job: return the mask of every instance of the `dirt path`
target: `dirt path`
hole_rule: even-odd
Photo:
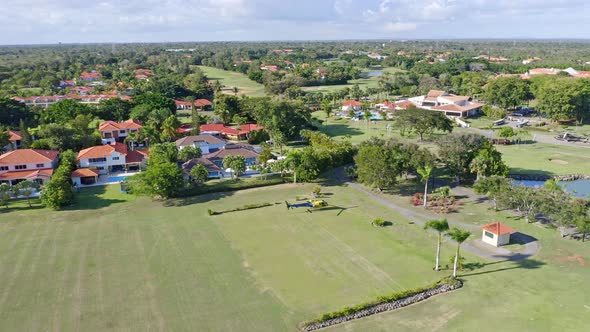
[[[514,237],[519,237],[525,243],[524,250],[520,253],[514,253],[503,248],[498,248],[487,245],[482,245],[480,239],[462,244],[462,248],[477,256],[488,259],[496,260],[500,259],[503,260],[518,261],[532,257],[539,251],[540,247],[538,241],[519,233],[511,235]],[[410,220],[421,225],[425,225],[428,220],[432,219],[432,216],[416,210],[402,207],[392,202],[356,183],[349,182],[345,182],[349,187],[366,194],[370,196],[376,201],[385,206],[399,213]],[[477,225],[459,222],[448,219],[450,226],[455,226],[467,229],[473,232],[476,236],[480,236],[480,227]],[[473,196],[472,192],[466,195]],[[337,178],[342,179],[340,175]]]

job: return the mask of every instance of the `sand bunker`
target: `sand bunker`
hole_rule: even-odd
[[[568,164],[568,162],[560,159],[549,159],[551,162],[559,164],[564,165]]]

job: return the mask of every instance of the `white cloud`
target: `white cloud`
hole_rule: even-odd
[[[585,31],[589,31],[590,4],[585,0],[296,0],[101,0],[97,1],[61,0],[18,0],[0,5],[0,44],[13,43],[58,42],[192,40],[196,38],[206,40],[314,39],[389,38],[391,33],[411,38],[425,38],[442,36],[463,37],[499,37],[477,34],[496,30],[503,37],[527,35],[534,37],[587,37]]]

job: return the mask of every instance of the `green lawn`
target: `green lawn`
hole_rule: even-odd
[[[233,94],[232,88],[237,86],[239,90],[238,95],[245,95],[255,97],[266,96],[263,85],[251,80],[245,75],[238,72],[228,71],[212,67],[204,66],[197,66],[203,71],[210,81],[219,80],[225,87],[223,91],[229,94]]]
[[[552,175],[575,174],[586,174],[590,173],[590,148],[584,147],[577,147],[571,146],[536,143],[534,144],[529,144],[505,146],[497,146],[497,149],[503,154],[503,158],[510,167],[512,173],[519,174],[547,174]]]
[[[286,210],[284,202],[309,193],[314,185],[286,185],[165,202],[157,202],[120,193],[117,185],[83,190],[76,205],[69,210],[57,212],[27,208],[25,201],[10,204],[10,211],[0,210],[0,331],[42,330],[55,331],[157,330],[184,331],[294,331],[299,322],[314,318],[324,312],[372,299],[381,294],[424,285],[449,273],[432,271],[435,236],[378,203],[368,196],[345,186],[323,186],[330,208],[309,213],[304,209]],[[346,324],[334,329],[347,331],[398,330],[466,330],[495,331],[499,328],[509,331],[524,330],[583,330],[590,321],[590,303],[584,295],[590,292],[589,277],[590,244],[561,239],[556,232],[513,219],[505,212],[495,217],[523,232],[539,238],[543,248],[539,256],[520,265],[508,262],[488,262],[466,254],[468,262],[491,263],[472,272],[465,272],[466,288],[411,307]],[[450,218],[480,224],[495,219],[484,204],[470,202]],[[220,210],[264,202],[279,203],[274,206],[213,216],[207,215],[207,209]],[[376,229],[369,222],[379,217],[392,222],[393,226]],[[445,242],[441,256],[445,265],[454,248]],[[406,205],[408,198],[393,196],[388,198]]]

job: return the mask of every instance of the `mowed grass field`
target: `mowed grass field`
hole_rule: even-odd
[[[368,197],[358,197],[346,188],[330,187],[331,203],[345,208],[309,213],[302,209],[287,211],[283,200],[294,201],[295,196],[311,193],[311,186],[286,185],[276,187],[177,202],[175,207],[145,199],[138,199],[119,193],[116,185],[83,191],[75,210],[55,212],[38,209],[29,210],[24,202],[10,204],[11,210],[0,213],[0,331],[42,330],[47,331],[163,330],[174,331],[293,331],[298,323],[327,311],[373,298],[380,294],[419,286],[440,278],[431,269],[432,259],[424,247],[435,243],[416,226],[405,223],[402,218],[371,201]],[[207,209],[218,210],[267,201],[281,203],[272,207],[208,217]],[[380,229],[370,226],[370,221],[380,216],[399,224],[396,228]]]
[[[503,154],[503,158],[510,167],[513,174],[543,174],[554,175],[577,174],[590,174],[590,148],[586,147],[579,147],[563,145],[558,145],[538,143],[530,144],[504,146],[497,146],[497,149]]]
[[[233,94],[233,87],[239,87],[238,95],[245,95],[253,97],[259,97],[266,96],[263,85],[251,80],[244,74],[237,72],[229,71],[207,66],[196,66],[203,71],[210,81],[219,80],[224,87],[222,91],[229,94]]]
[[[83,191],[74,210],[55,212],[42,209],[28,209],[25,202],[11,203],[10,210],[0,210],[0,331],[148,331],[295,331],[297,324],[326,312],[372,299],[381,294],[421,286],[447,275],[450,271],[436,272],[432,270],[436,236],[381,205],[369,196],[344,186],[323,186],[330,208],[310,213],[303,209],[286,210],[284,202],[309,193],[314,185],[286,185],[165,202],[157,202],[120,193],[117,186],[100,187]],[[538,256],[522,263],[486,261],[465,253],[468,262],[483,263],[479,269],[463,272],[466,288],[395,312],[382,314],[332,328],[344,331],[402,330],[406,331],[443,330],[515,331],[584,330],[590,320],[589,278],[590,246],[584,243],[561,239],[556,231],[526,224],[502,212],[497,219],[541,240],[542,250]],[[450,218],[479,224],[481,215],[491,216],[486,204],[471,202]],[[262,202],[279,203],[270,207],[211,216],[206,209],[217,211]],[[378,217],[391,221],[393,226],[382,228],[371,227],[370,221]],[[442,253],[443,266],[453,253],[454,246],[445,241]],[[401,202],[406,198],[386,197]]]

